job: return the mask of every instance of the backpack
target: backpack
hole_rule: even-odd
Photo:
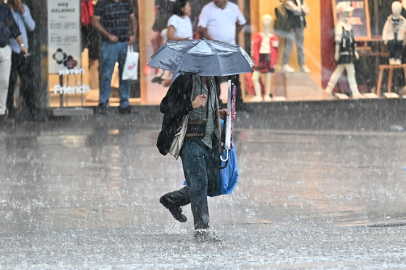
[[[290,22],[288,17],[288,13],[287,12],[284,4],[281,4],[275,8],[275,18],[276,16],[274,27],[275,33],[276,33],[281,36],[283,36],[287,34],[287,32],[289,32],[291,25],[290,27]]]
[[[94,10],[93,4],[92,2],[88,0],[83,0],[85,1],[81,1],[81,22],[83,26],[86,26],[90,24],[91,22],[91,17],[93,16]]]

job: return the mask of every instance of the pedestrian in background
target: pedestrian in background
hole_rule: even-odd
[[[17,74],[19,75],[21,83],[21,87],[20,87],[23,103],[27,110],[29,119],[33,120],[37,118],[37,113],[35,105],[34,94],[33,73],[31,57],[27,57],[22,53],[21,48],[16,39],[11,38],[9,44],[12,50],[12,55],[11,59],[12,63],[11,68],[7,100],[8,117],[13,120],[17,120],[17,113],[14,104],[14,91],[17,81]],[[29,48],[29,43],[27,35],[27,30],[31,32],[34,31],[36,25],[31,15],[30,10],[21,0],[8,0],[8,4],[12,12],[15,21],[21,33],[24,44],[27,49]]]
[[[0,0],[0,122],[6,122],[6,104],[9,82],[10,76],[11,62],[11,49],[9,45],[9,38],[15,38],[21,49],[21,52],[25,57],[28,56],[28,50],[25,46],[20,32],[17,25],[14,20],[11,10],[8,5],[4,3],[4,0]]]
[[[190,4],[188,0],[177,0],[174,4],[173,10],[173,14],[168,21],[168,26],[167,31],[168,41],[181,41],[185,40],[192,39],[193,35],[193,27],[191,22],[190,17],[192,13]],[[172,77],[174,81],[179,74],[174,73]]]
[[[213,0],[213,2],[209,3],[203,7],[200,17],[199,26],[201,37],[210,40],[216,40],[232,44],[236,44],[236,38],[243,28],[246,23],[246,20],[236,4],[226,0]],[[237,88],[236,107],[237,110],[247,110],[246,106],[243,102],[239,76],[233,76],[231,77],[216,78],[217,94],[220,101],[220,86],[221,82],[230,79],[232,79]]]
[[[128,46],[132,46],[135,42],[137,30],[137,22],[131,4],[129,0],[99,0],[95,7],[94,14],[92,18],[92,26],[102,34],[101,63],[101,78],[98,110],[100,114],[108,115],[109,101],[111,90],[111,81],[116,61],[119,63],[119,73],[120,81],[119,85],[120,105],[117,111],[122,114],[129,114],[131,111],[129,100],[131,81],[122,79],[123,71],[127,53]]]

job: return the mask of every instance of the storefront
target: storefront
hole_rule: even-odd
[[[90,37],[92,43],[97,35],[92,32],[85,34],[81,19],[80,0],[26,0],[38,27],[30,36],[31,42],[31,54],[36,67],[34,80],[37,88],[36,95],[36,103],[42,108],[71,107],[89,107],[98,105],[99,85],[97,46],[84,42]],[[283,37],[280,41],[278,66],[272,77],[272,93],[275,100],[327,100],[333,98],[325,95],[323,91],[335,67],[334,54],[334,5],[342,0],[323,1],[319,0],[306,0],[310,13],[307,17],[307,27],[304,33],[304,43],[306,64],[310,71],[309,75],[299,72],[285,74],[280,71],[281,59],[284,48]],[[354,25],[362,24],[367,34],[356,37],[361,58],[356,64],[357,80],[361,92],[374,92],[377,86],[378,66],[387,62],[388,54],[381,37],[382,29],[387,17],[391,14],[391,1],[365,0],[349,1],[354,8]],[[131,0],[139,25],[139,35],[134,49],[140,52],[139,80],[132,82],[130,104],[135,105],[143,105],[158,104],[168,89],[168,83],[153,81],[158,71],[146,66],[153,52],[154,31],[152,27],[158,13],[153,0]],[[248,22],[238,39],[239,44],[250,53],[252,36],[262,30],[261,17],[268,13],[275,19],[275,8],[281,5],[280,1],[258,0],[235,0]],[[241,75],[244,101],[249,102],[253,94],[250,74]],[[189,0],[194,11],[192,21],[196,24],[199,12],[205,2]],[[118,106],[117,85],[117,77],[113,76],[111,106]],[[289,63],[296,71],[300,70],[294,48]],[[342,92],[349,91],[344,75],[340,80],[337,91]],[[404,86],[403,80],[398,86],[394,82],[393,88]],[[165,35],[160,32],[160,38],[164,41]],[[404,76],[395,72],[395,76]]]

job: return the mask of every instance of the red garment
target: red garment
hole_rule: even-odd
[[[82,0],[81,3],[81,22],[83,26],[86,26],[90,24],[91,22],[91,17],[93,16],[94,12],[94,8],[93,4],[91,0]]]
[[[252,58],[255,64],[254,66],[254,70],[256,66],[260,71],[263,69],[261,62],[260,51],[263,37],[263,33],[257,33],[253,36],[252,47]],[[277,36],[276,35],[270,34],[270,47],[271,49],[269,61],[269,67],[265,67],[266,73],[268,70],[272,70],[274,69],[278,59],[278,51],[279,41]]]

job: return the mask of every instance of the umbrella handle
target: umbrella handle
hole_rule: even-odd
[[[229,151],[227,148],[226,152],[227,154],[225,159],[223,159],[222,154],[220,157],[221,161],[226,162],[228,161],[229,157]]]

